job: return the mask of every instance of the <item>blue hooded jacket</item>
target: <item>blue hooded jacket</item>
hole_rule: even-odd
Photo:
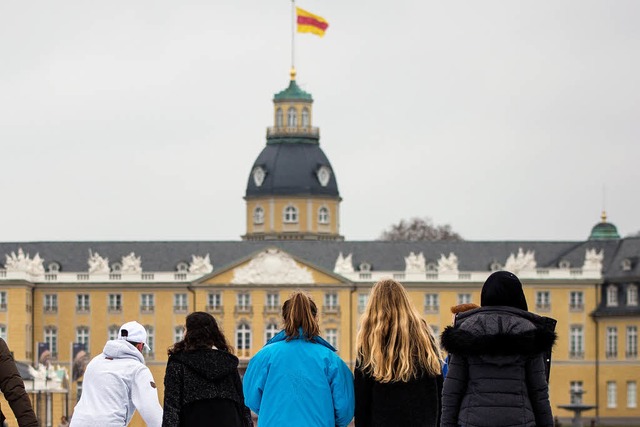
[[[332,346],[320,337],[314,337],[311,342],[301,337],[303,333],[287,342],[285,332],[281,331],[268,342],[250,361],[243,379],[243,388],[246,405],[259,416],[259,427],[284,427],[288,426],[323,427],[343,427],[348,425],[354,414],[354,389],[352,372],[337,354]]]

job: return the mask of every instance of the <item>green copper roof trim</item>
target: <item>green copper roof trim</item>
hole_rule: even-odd
[[[291,80],[288,88],[274,95],[274,101],[285,101],[289,100],[298,101],[304,101],[313,102],[312,95],[304,91],[298,86],[295,80]]]
[[[319,145],[319,137],[283,137],[267,138],[267,145],[276,144],[314,144]]]
[[[620,236],[615,225],[611,223],[602,222],[597,224],[593,227],[590,235],[588,240],[613,240],[620,239]]]

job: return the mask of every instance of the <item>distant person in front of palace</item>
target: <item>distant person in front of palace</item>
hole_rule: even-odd
[[[435,427],[440,425],[440,404],[443,381],[441,370],[442,358],[439,347],[430,327],[411,303],[404,287],[395,280],[381,280],[373,286],[367,305],[360,320],[360,327],[356,340],[355,397],[355,427]]]
[[[25,390],[24,384],[22,378],[19,373],[12,355],[4,339],[0,338],[0,390],[9,404],[18,422],[19,427],[38,427],[39,424],[34,412],[28,395]],[[4,425],[5,417],[0,409],[0,425]]]
[[[118,339],[107,341],[102,353],[91,360],[85,371],[81,398],[75,407],[71,420],[70,427],[123,427],[128,425],[135,411],[139,412],[148,427],[160,427],[162,423],[162,409],[159,403],[156,384],[149,368],[145,365],[142,350],[148,348],[146,330],[139,322],[131,321],[122,325],[119,331]]]
[[[245,406],[241,381],[238,370],[239,359],[232,353],[232,349],[213,316],[205,312],[193,312],[186,317],[186,330],[183,340],[176,343],[168,351],[169,357],[164,380],[165,385],[163,427],[204,427],[208,426],[247,427],[253,426],[250,410]]]
[[[499,427],[510,426],[533,427],[553,427],[553,419],[549,398],[544,356],[552,347],[556,338],[554,332],[545,327],[545,320],[540,316],[529,312],[521,281],[513,274],[505,271],[499,271],[490,275],[482,287],[481,296],[481,308],[457,314],[455,325],[445,328],[441,338],[443,346],[451,355],[447,377],[444,381],[442,427]]]
[[[460,313],[476,309],[480,307],[480,306],[474,303],[465,303],[463,304],[459,304],[450,308],[451,312],[453,316],[453,325],[455,325],[457,315]],[[450,355],[447,355],[443,364],[442,369],[443,377],[446,377],[448,369],[448,365],[450,361]]]
[[[275,336],[251,359],[243,380],[245,401],[248,407],[259,415],[258,422],[259,427],[346,427],[353,418],[354,405],[353,374],[336,353],[335,349],[320,336],[316,305],[303,291],[297,291],[283,304],[282,313],[285,329]]]

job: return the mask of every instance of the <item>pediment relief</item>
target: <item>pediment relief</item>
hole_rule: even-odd
[[[271,248],[262,252],[257,255],[246,264],[235,269],[230,283],[235,285],[241,284],[314,284],[313,272],[307,267],[299,265],[290,255],[275,248]]]

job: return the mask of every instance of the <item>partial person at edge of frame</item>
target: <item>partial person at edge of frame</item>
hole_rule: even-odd
[[[284,427],[291,426],[320,427],[346,427],[353,418],[354,406],[353,375],[348,367],[336,353],[336,349],[319,336],[319,329],[316,304],[303,291],[295,291],[283,305],[282,310],[284,329],[270,340],[250,361],[243,380],[244,395],[246,405],[258,415],[258,426],[263,427]]]
[[[38,427],[39,424],[34,412],[28,395],[25,390],[24,383],[18,371],[11,352],[4,339],[0,338],[0,389],[8,402],[18,422],[19,427]],[[5,417],[0,409],[0,425],[4,425]]]
[[[443,382],[441,371],[442,356],[431,328],[411,303],[404,287],[396,281],[390,279],[377,282],[373,287],[366,307],[362,315],[356,343],[357,355],[355,373],[355,394],[356,398],[355,427],[397,427],[435,427],[440,425],[440,399]]]

